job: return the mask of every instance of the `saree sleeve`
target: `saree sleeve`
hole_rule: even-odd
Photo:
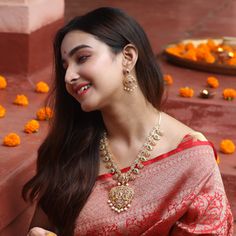
[[[179,220],[175,224],[170,234],[174,236],[201,235],[233,236],[233,218],[227,198],[225,193],[223,184],[218,166],[216,163],[214,169],[209,173],[208,177],[203,184],[201,182],[201,187],[198,193],[188,206],[187,210]]]

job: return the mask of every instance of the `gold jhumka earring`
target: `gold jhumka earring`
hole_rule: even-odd
[[[129,92],[133,92],[136,87],[137,89],[137,81],[134,76],[131,75],[129,70],[127,68],[126,73],[126,75],[123,81],[124,89],[125,91]]]

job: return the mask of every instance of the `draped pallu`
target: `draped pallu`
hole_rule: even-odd
[[[176,149],[148,161],[144,162],[145,166],[135,180],[129,183],[134,190],[134,197],[131,207],[125,212],[119,213],[113,212],[107,203],[109,190],[117,183],[113,180],[111,174],[100,175],[97,180],[89,198],[77,220],[75,232],[75,236],[86,235],[117,235],[130,235],[134,236],[143,235],[147,236],[158,235],[162,236],[169,235],[213,235],[228,236],[233,235],[233,218],[224,189],[219,170],[215,158],[215,152],[210,142],[195,140],[192,136],[187,135]],[[126,168],[121,170],[124,172],[130,168]]]

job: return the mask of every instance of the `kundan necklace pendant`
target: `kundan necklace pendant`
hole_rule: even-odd
[[[134,190],[127,185],[119,185],[114,187],[109,191],[108,198],[109,198],[108,203],[112,210],[116,211],[118,213],[125,211],[129,208],[134,196]]]
[[[100,154],[102,159],[105,164],[106,168],[109,169],[111,174],[113,174],[113,179],[117,181],[117,185],[111,188],[108,194],[108,203],[112,210],[118,213],[128,210],[134,197],[134,190],[129,186],[128,182],[134,180],[144,166],[143,162],[147,161],[153,148],[163,135],[163,133],[160,129],[161,113],[159,113],[159,118],[158,123],[154,126],[142,147],[133,163],[130,168],[126,173],[122,173],[118,167],[117,163],[114,162],[112,153],[110,151],[108,145],[108,141],[106,132],[104,132],[100,142]]]

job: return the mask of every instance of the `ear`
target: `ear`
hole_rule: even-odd
[[[123,56],[122,62],[125,72],[128,69],[130,72],[134,68],[138,58],[138,52],[136,48],[133,44],[128,44],[123,48],[122,52]]]

